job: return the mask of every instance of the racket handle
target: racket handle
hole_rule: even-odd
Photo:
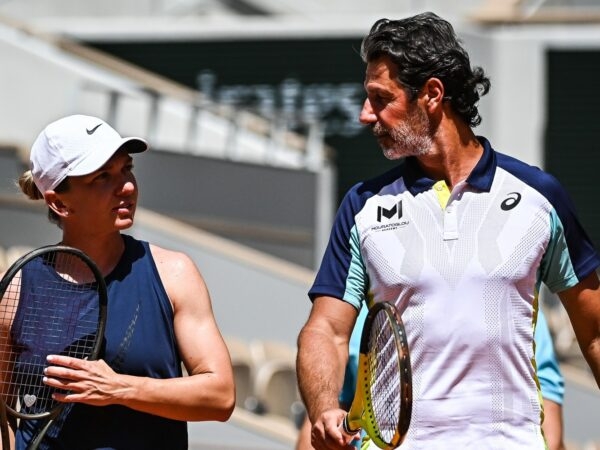
[[[41,443],[46,433],[52,424],[53,424],[54,420],[53,418],[47,420],[47,421],[41,429],[34,438],[27,450],[37,450]]]
[[[355,429],[352,429],[349,422],[348,417],[348,415],[346,415],[343,420],[342,425],[344,432],[349,435],[353,435],[360,431],[360,427]]]

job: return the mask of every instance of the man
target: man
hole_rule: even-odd
[[[394,301],[406,326],[413,368],[413,415],[403,449],[428,448],[545,449],[545,441],[541,429],[541,402],[535,376],[533,334],[541,282],[558,293],[570,317],[580,345],[597,381],[600,377],[600,289],[596,272],[600,259],[579,223],[566,193],[552,176],[496,151],[484,137],[476,137],[472,129],[481,122],[476,103],[491,85],[481,68],[471,68],[468,54],[461,46],[451,25],[431,12],[396,21],[378,20],[362,43],[361,54],[367,65],[365,83],[367,97],[360,115],[361,122],[370,126],[388,159],[406,158],[397,167],[377,178],[356,185],[348,193],[340,206],[323,262],[309,294],[313,302],[312,311],[299,336],[298,375],[300,389],[312,424],[312,445],[317,449],[350,449],[351,437],[339,428],[346,412],[337,405],[348,351],[348,340],[362,302]]]
[[[538,378],[543,399],[544,417],[542,427],[548,446],[548,450],[565,450],[562,406],[564,393],[564,379],[560,370],[553,344],[551,334],[543,311],[540,309],[538,313],[537,322],[534,335],[535,343],[535,354]],[[339,396],[340,405],[343,409],[348,410],[353,400],[356,383],[361,332],[367,313],[367,307],[362,307],[358,316],[350,340],[348,361],[346,367],[342,390]],[[311,443],[311,426],[306,417],[299,432],[295,450],[313,450]],[[360,448],[361,441],[357,439],[354,443],[355,447]]]

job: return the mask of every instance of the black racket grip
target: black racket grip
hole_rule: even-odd
[[[342,423],[342,426],[345,433],[351,435],[356,434],[359,430],[360,432],[360,428],[354,429],[350,428],[349,422],[348,419],[348,415],[346,415]]]

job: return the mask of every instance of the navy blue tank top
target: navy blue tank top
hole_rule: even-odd
[[[108,291],[108,312],[103,359],[118,373],[157,378],[172,378],[182,376],[181,361],[177,350],[174,332],[172,307],[161,281],[147,242],[137,240],[127,235],[123,235],[125,250],[117,266],[106,279]],[[123,450],[188,449],[187,423],[140,412],[118,405],[99,407],[80,404],[67,404],[61,415],[48,433],[42,445],[41,449],[80,450],[102,449]],[[17,449],[26,449],[26,444],[36,432],[37,421],[22,421],[17,437]]]

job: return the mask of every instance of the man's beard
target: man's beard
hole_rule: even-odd
[[[378,139],[384,155],[387,159],[394,160],[409,156],[422,156],[429,153],[433,145],[433,141],[430,134],[430,125],[428,116],[416,106],[399,125],[393,128],[385,128],[378,121],[373,127],[373,133]],[[383,141],[382,137],[386,137],[385,141],[392,140],[392,144]]]

